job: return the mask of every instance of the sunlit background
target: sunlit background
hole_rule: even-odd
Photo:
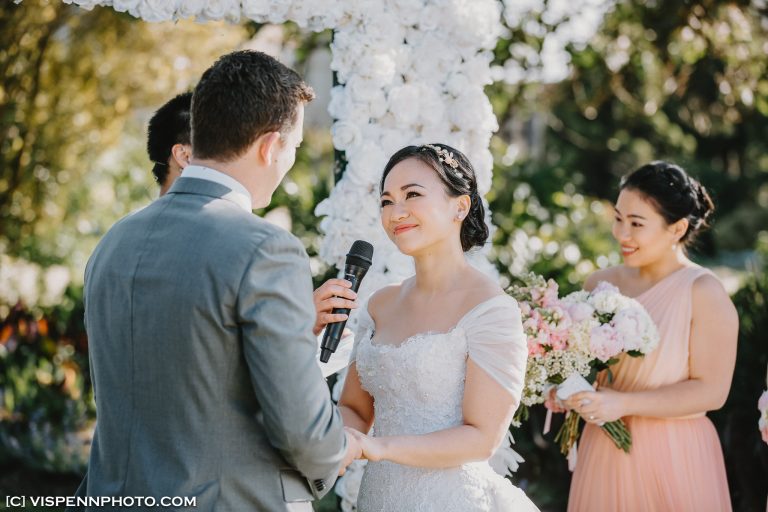
[[[668,159],[680,164],[709,188],[718,207],[713,227],[692,251],[695,260],[714,269],[725,283],[741,314],[739,358],[731,396],[724,409],[711,415],[723,442],[734,510],[764,511],[768,478],[768,451],[758,438],[756,400],[765,385],[768,321],[766,263],[768,259],[768,18],[765,0],[726,2],[526,1],[504,18],[507,30],[495,49],[494,84],[486,88],[501,128],[493,138],[494,186],[488,196],[495,226],[492,257],[505,283],[530,270],[555,279],[566,292],[577,288],[594,269],[620,263],[619,255],[609,231],[619,177],[651,159]],[[87,341],[82,324],[82,279],[84,264],[98,240],[117,219],[158,197],[145,150],[146,124],[153,111],[176,94],[191,89],[202,72],[220,55],[238,48],[258,49],[276,56],[306,77],[319,96],[308,110],[304,142],[294,167],[263,214],[300,236],[310,254],[317,284],[336,272],[317,257],[320,235],[313,209],[334,185],[334,152],[326,109],[333,80],[329,47],[333,32],[309,33],[292,24],[146,23],[104,7],[86,11],[57,1],[26,0],[20,6],[6,1],[0,7],[0,364],[0,494],[64,495],[73,492],[86,466],[94,409],[88,374]],[[543,510],[564,510],[570,474],[551,437],[540,435],[544,414],[534,413],[530,424],[515,433],[517,448],[528,459],[513,478]],[[317,507],[328,511],[338,509],[332,494]]]

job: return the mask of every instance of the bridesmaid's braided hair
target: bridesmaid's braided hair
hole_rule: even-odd
[[[688,220],[689,226],[686,232],[680,240],[684,245],[689,245],[701,231],[709,227],[708,220],[714,211],[714,204],[704,186],[695,179],[689,176],[680,166],[664,161],[654,161],[639,168],[621,179],[620,190],[627,189],[637,191],[650,201],[669,225],[684,218]]]
[[[394,166],[409,158],[415,158],[427,164],[435,171],[445,187],[447,193],[452,197],[469,196],[471,204],[468,214],[462,222],[460,237],[462,248],[465,252],[476,246],[484,246],[489,236],[489,229],[485,222],[485,211],[482,199],[478,193],[476,176],[472,165],[464,154],[448,145],[436,143],[418,146],[408,146],[395,153],[390,159],[384,169],[380,184],[380,192],[383,192],[384,183],[387,176]]]

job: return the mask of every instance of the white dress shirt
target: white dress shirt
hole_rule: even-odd
[[[196,165],[190,165],[182,170],[181,178],[193,178],[211,181],[222,185],[230,189],[231,192],[221,197],[231,200],[246,211],[252,214],[252,200],[251,195],[245,187],[238,181],[232,177],[226,174],[207,167]]]

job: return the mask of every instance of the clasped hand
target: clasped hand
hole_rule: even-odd
[[[348,441],[350,444],[345,461],[344,468],[356,459],[363,459],[373,461],[378,461],[384,459],[385,449],[384,444],[381,439],[364,434],[355,429],[349,427],[345,427]],[[339,474],[343,474],[344,470],[343,471]]]
[[[624,393],[619,392],[608,388],[602,388],[594,392],[586,391],[575,393],[563,402],[569,410],[574,410],[587,422],[601,426],[605,423],[615,421],[626,415],[624,404]]]

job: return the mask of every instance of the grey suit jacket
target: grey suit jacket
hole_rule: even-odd
[[[326,493],[334,481],[346,448],[342,422],[316,361],[317,342],[311,331],[315,316],[308,258],[300,242],[293,235],[247,212],[225,197],[231,190],[214,182],[180,177],[166,196],[119,221],[103,238],[87,264],[85,280],[85,316],[97,410],[97,423],[88,472],[76,496],[110,496],[195,497],[197,511],[286,511],[289,501],[309,501]]]

